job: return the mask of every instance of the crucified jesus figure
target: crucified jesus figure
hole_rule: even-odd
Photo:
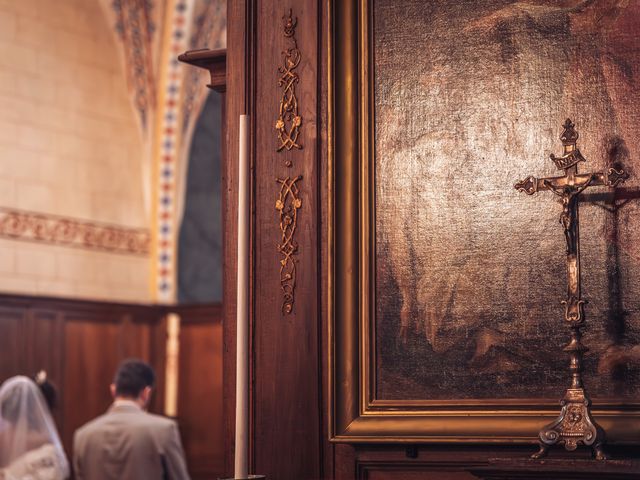
[[[575,219],[576,211],[575,206],[578,199],[578,195],[590,185],[595,178],[595,175],[591,175],[588,180],[578,187],[571,185],[567,185],[560,187],[553,185],[553,183],[545,179],[544,185],[550,190],[562,199],[563,210],[560,216],[560,222],[564,228],[564,232],[567,245],[567,254],[576,254],[576,236]]]

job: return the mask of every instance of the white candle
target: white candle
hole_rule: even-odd
[[[179,357],[179,344],[180,316],[174,313],[169,313],[167,317],[166,365],[165,384],[165,415],[169,417],[176,417],[178,405]]]
[[[249,115],[240,115],[239,136],[238,200],[238,223],[237,317],[236,386],[236,417],[235,440],[235,461],[234,478],[239,479],[246,479],[248,475],[249,412],[249,264],[250,259],[249,248],[249,223],[250,219],[249,196]]]

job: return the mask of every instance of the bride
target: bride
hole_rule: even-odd
[[[69,466],[63,450],[61,442],[44,398],[37,385],[29,378],[22,376],[16,376],[5,381],[0,388],[0,480],[63,480],[69,477]]]

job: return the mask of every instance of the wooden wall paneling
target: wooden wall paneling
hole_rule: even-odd
[[[16,307],[14,308],[0,308],[0,382],[4,381],[8,378],[17,374],[28,374],[25,367],[26,354],[25,343],[25,324],[26,310],[23,308]]]
[[[134,323],[133,314],[126,312],[119,315],[119,319],[121,340],[121,348],[120,357],[125,358],[130,358],[134,357],[145,361],[150,362],[150,351],[149,333],[144,323],[138,322]]]
[[[162,415],[164,407],[164,389],[166,344],[167,334],[164,313],[161,308],[155,307],[144,307],[146,308],[128,310],[119,315],[121,327],[122,349],[120,360],[127,358],[138,358],[149,363],[154,368],[156,375],[156,382],[149,410]]]
[[[57,388],[56,406],[53,411],[54,419],[60,431],[64,423],[63,410],[64,396],[61,390],[63,375],[63,352],[61,348],[62,343],[63,327],[62,315],[54,309],[43,309],[37,307],[26,309],[25,324],[26,358],[24,359],[27,372],[31,377],[41,370],[45,370],[49,381]]]
[[[330,48],[331,32],[331,2],[324,0],[318,0],[318,56],[317,60],[318,70],[318,163],[319,167],[317,185],[320,202],[317,215],[319,232],[318,257],[319,262],[318,266],[319,292],[318,304],[319,320],[318,324],[320,344],[321,372],[320,379],[322,406],[319,419],[322,430],[322,451],[320,452],[325,478],[334,478],[335,456],[335,447],[329,440],[329,425],[328,421],[329,403],[328,377],[330,365],[329,350],[330,341],[328,325],[330,318],[331,311],[329,307],[328,286],[328,279],[330,259],[330,247],[328,226],[332,218],[329,208],[332,189],[329,187],[331,179],[329,168],[329,140],[331,133],[331,122],[328,112],[331,92],[329,88],[330,82],[329,57],[332,52]]]
[[[118,363],[126,357],[138,357],[150,362],[157,371],[159,391],[152,399],[151,411],[161,413],[163,408],[164,363],[166,340],[166,326],[162,320],[164,307],[122,304],[0,294],[0,382],[17,374],[32,376],[40,369],[46,369],[49,378],[58,388],[59,405],[54,414],[66,451],[70,455],[73,432],[82,424],[105,411],[111,402],[109,387]]]
[[[404,479],[411,480],[471,480],[476,478],[467,470],[487,465],[489,456],[498,456],[509,458],[528,458],[532,448],[505,446],[437,445],[354,445],[338,444],[336,448],[336,471],[335,480],[357,479],[378,480]]]
[[[63,382],[64,396],[67,400],[62,408],[64,419],[63,442],[70,447],[73,433],[79,426],[106,411],[112,400],[109,389],[114,374],[120,362],[126,358],[139,358],[150,363],[156,371],[157,381],[150,408],[153,412],[162,413],[163,401],[164,363],[163,363],[166,334],[162,330],[163,323],[157,320],[160,316],[159,309],[152,307],[143,307],[105,306],[101,309],[91,309],[67,312],[64,318],[64,333],[61,349],[64,353]]]
[[[253,204],[255,211],[252,240],[253,299],[252,376],[252,444],[253,472],[266,474],[273,478],[319,478],[322,474],[322,447],[326,442],[322,432],[319,335],[322,329],[318,319],[318,222],[317,122],[318,2],[293,2],[289,5],[271,1],[258,2],[230,1],[228,5],[226,136],[227,153],[225,187],[228,212],[235,212],[237,189],[238,115],[246,111],[252,114],[252,152],[254,189]],[[296,155],[295,165],[301,169],[287,176],[302,175],[301,188],[303,203],[297,240],[300,247],[296,296],[293,315],[282,317],[279,271],[279,255],[275,247],[279,240],[278,216],[274,206],[277,191],[276,176],[286,177],[282,156],[276,154],[275,122],[281,91],[277,84],[282,49],[289,46],[284,38],[282,18],[290,6],[298,18],[297,37],[302,56],[300,68],[301,82],[297,88],[303,122],[301,142],[306,148],[285,155]],[[230,475],[233,459],[233,423],[235,399],[235,320],[236,224],[235,215],[225,217],[225,271],[224,386],[227,451],[225,472]]]
[[[49,380],[56,384],[60,381],[62,373],[62,353],[59,348],[62,331],[62,319],[58,312],[52,309],[28,308],[26,312],[25,321],[25,338],[27,339],[25,365],[31,376],[43,369],[47,372]]]
[[[361,444],[357,445],[335,444],[335,471],[334,480],[373,480],[409,479],[414,480],[471,480],[477,478],[471,472],[489,470],[491,466],[499,465],[496,470],[503,469],[503,479],[513,466],[529,465],[533,471],[540,470],[538,478],[547,478],[545,472],[528,458],[536,450],[535,446],[511,445],[432,444],[426,445],[395,445]],[[592,462],[592,465],[601,464],[591,459],[591,454],[588,449],[582,448],[575,452],[569,452],[558,450],[551,452],[549,458],[541,461],[540,467],[553,462],[557,465],[563,461]],[[638,459],[637,448],[629,446],[608,446],[608,452],[612,458],[634,462]],[[523,478],[527,475],[522,471],[516,475]],[[493,459],[500,459],[502,463],[494,463]],[[513,459],[513,465],[508,462]]]
[[[105,412],[111,403],[109,388],[114,373],[122,357],[121,329],[116,319],[90,314],[75,314],[65,317],[63,349],[65,357],[62,389],[66,399],[63,413],[65,421],[61,435],[67,451],[71,450],[73,432],[89,420]]]
[[[226,151],[222,181],[223,189],[223,243],[224,247],[223,274],[223,300],[224,316],[223,343],[224,347],[223,358],[224,379],[223,392],[225,401],[224,405],[225,443],[225,477],[231,477],[233,473],[233,454],[235,438],[234,428],[235,422],[235,375],[236,287],[237,253],[237,211],[239,120],[239,115],[246,113],[245,94],[248,73],[247,69],[248,57],[246,33],[252,31],[247,28],[247,18],[246,11],[250,3],[245,0],[227,0],[227,50],[226,73],[227,83],[225,111],[225,139]]]
[[[158,309],[153,313],[154,321],[149,340],[150,344],[150,361],[156,373],[156,383],[149,409],[153,413],[160,414],[164,414],[165,398],[166,355],[166,346],[168,334],[166,313],[162,309]]]
[[[435,454],[439,449],[432,455],[419,452],[416,446],[416,458],[409,458],[404,448],[387,449],[371,447],[371,450],[364,450],[359,454],[355,464],[355,478],[359,480],[390,480],[394,479],[413,480],[475,480],[474,476],[464,470],[459,458],[454,458],[450,453],[438,452],[442,455]]]
[[[452,472],[433,470],[424,470],[423,467],[416,465],[403,466],[396,463],[383,465],[376,462],[372,464],[363,464],[358,466],[357,479],[376,480],[398,480],[396,479],[410,480],[477,480],[475,476],[465,472]]]
[[[196,479],[205,479],[216,478],[223,475],[224,467],[224,450],[222,358],[222,313],[220,305],[212,308],[201,308],[196,311],[192,309],[185,310],[179,309],[181,319],[180,340],[180,366],[178,406],[178,418],[191,478]]]
[[[344,444],[336,444],[331,451],[332,455],[333,466],[332,475],[326,477],[336,480],[348,480],[356,478],[356,455],[355,448],[350,445]]]
[[[286,3],[272,0],[257,1],[256,49],[255,118],[255,222],[254,311],[255,371],[254,412],[255,472],[279,479],[322,478],[320,408],[320,372],[318,326],[318,270],[317,111],[318,3],[310,0]],[[282,87],[278,86],[279,67],[283,65],[283,51],[291,47],[291,40],[284,35],[284,16],[288,16],[290,7],[297,22],[295,36],[302,60],[295,71],[299,76],[296,92],[302,123],[298,140],[303,149],[275,151],[279,144],[275,124],[282,95]],[[301,175],[302,179],[297,183],[302,206],[298,211],[297,226],[294,239],[299,248],[295,256],[297,278],[292,314],[282,313],[283,293],[280,287],[280,261],[282,257],[276,247],[280,240],[279,215],[274,206],[280,190],[276,178],[294,178]],[[285,159],[291,161],[292,167],[285,166]]]

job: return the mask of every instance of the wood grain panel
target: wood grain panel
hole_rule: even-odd
[[[155,312],[155,322],[149,336],[150,347],[150,362],[154,367],[156,374],[156,384],[154,393],[152,397],[149,410],[156,413],[164,413],[165,397],[166,355],[167,329],[167,322],[166,313]]]
[[[62,388],[66,399],[63,412],[65,420],[62,436],[65,446],[71,447],[73,432],[78,428],[91,419],[105,412],[111,403],[109,388],[115,371],[123,355],[121,336],[121,327],[115,321],[109,322],[97,317],[84,316],[66,319],[64,330],[64,378]]]
[[[424,480],[469,480],[476,478],[467,470],[485,466],[489,455],[498,453],[506,458],[527,458],[529,450],[518,447],[485,447],[454,445],[431,445],[427,446],[411,445],[406,446],[378,445],[367,445],[356,447],[348,445],[338,445],[336,459],[336,480],[356,479],[361,480],[389,480],[393,479]]]
[[[330,360],[329,356],[330,334],[328,326],[328,320],[331,313],[327,288],[328,284],[330,259],[332,254],[329,231],[327,227],[333,218],[329,207],[332,191],[330,187],[332,180],[329,164],[329,140],[332,134],[332,121],[327,112],[332,93],[329,87],[329,76],[332,72],[329,68],[330,43],[332,34],[330,28],[332,6],[330,1],[318,0],[318,20],[319,40],[317,64],[318,68],[318,156],[318,172],[316,183],[318,187],[319,203],[317,219],[319,235],[318,256],[319,264],[318,271],[319,289],[318,307],[319,317],[318,326],[320,342],[321,372],[320,381],[322,402],[320,416],[323,443],[320,455],[325,476],[334,471],[335,466],[336,446],[329,441],[329,424],[326,420],[329,411],[330,399],[329,391],[326,387],[329,383]]]
[[[594,478],[593,473],[601,471],[601,478],[614,478],[613,473],[619,474],[626,471],[630,475],[639,466],[637,447],[608,445],[608,452],[615,461],[607,464],[593,460],[589,450],[582,448],[575,452],[567,452],[561,449],[553,450],[549,457],[538,462],[530,460],[529,456],[537,449],[533,446],[515,446],[447,444],[435,445],[363,445],[355,446],[344,444],[337,444],[335,450],[335,470],[333,478],[337,480],[389,480],[393,479],[430,480],[470,480],[486,474],[488,478],[534,478],[547,479],[560,472],[560,477],[552,478]],[[575,476],[568,475],[572,470],[579,471]]]
[[[26,363],[29,374],[33,375],[41,370],[46,370],[49,380],[56,384],[62,379],[62,353],[58,347],[60,343],[62,331],[62,317],[54,310],[28,309],[25,316],[25,339],[28,339],[25,346]]]
[[[25,362],[24,335],[24,312],[17,309],[1,308],[0,311],[0,383],[15,374],[27,374]]]
[[[164,410],[164,380],[167,331],[166,314],[171,311],[183,317],[184,328],[181,340],[181,358],[179,391],[181,408],[178,419],[190,469],[194,479],[215,478],[223,473],[224,437],[222,431],[222,306],[218,304],[192,307],[161,307],[8,295],[0,295],[0,381],[17,374],[31,375],[45,368],[51,381],[58,387],[59,405],[54,414],[67,454],[71,454],[73,432],[81,425],[106,411],[111,402],[109,387],[118,364],[125,358],[135,357],[149,362],[156,371],[156,386],[149,410],[161,414]]]
[[[104,412],[111,400],[108,388],[117,364],[125,357],[137,357],[147,360],[156,368],[161,383],[164,370],[164,344],[166,334],[157,331],[163,328],[162,318],[163,309],[152,306],[132,305],[62,299],[56,298],[8,295],[0,295],[0,382],[12,376],[20,374],[32,376],[41,369],[46,370],[49,380],[58,388],[58,405],[53,414],[67,452],[70,453],[72,436],[75,428],[95,416]],[[151,411],[162,411],[162,396],[155,396],[151,405]]]
[[[41,370],[46,371],[48,380],[53,384],[57,391],[56,405],[52,413],[59,431],[64,427],[64,396],[61,390],[63,375],[63,351],[60,347],[62,343],[63,327],[62,314],[53,310],[34,308],[25,311],[25,363],[28,375],[32,376]]]
[[[400,478],[404,480],[475,480],[477,477],[465,472],[428,471],[421,471],[418,469],[406,469],[396,466],[383,468],[374,466],[362,466],[359,478],[370,480],[396,480]]]
[[[323,449],[331,449],[323,432],[324,425],[322,412],[320,334],[324,331],[319,319],[319,233],[318,110],[318,64],[323,63],[319,56],[319,5],[329,6],[324,0],[283,3],[272,0],[249,2],[228,0],[227,87],[227,153],[225,187],[228,202],[226,210],[233,213],[237,192],[237,143],[238,115],[246,112],[252,116],[252,203],[254,211],[252,226],[252,265],[251,410],[252,471],[273,478],[325,478],[324,468]],[[296,39],[303,59],[296,72],[301,76],[296,90],[303,122],[299,142],[304,149],[276,154],[277,134],[273,127],[277,117],[281,91],[277,84],[283,49],[290,47],[290,40],[284,37],[282,16],[288,13],[290,7],[297,18]],[[298,184],[303,205],[299,212],[296,240],[298,244],[296,298],[292,314],[283,316],[279,274],[280,258],[276,246],[280,239],[279,219],[274,204],[278,193],[276,178],[295,177],[304,176]],[[227,450],[225,472],[230,475],[233,459],[233,422],[235,398],[235,234],[237,226],[233,215],[225,218],[225,271],[224,386]],[[284,159],[291,159],[294,167],[287,170]]]
[[[247,27],[247,12],[248,5],[246,0],[227,0],[227,46],[226,77],[227,81],[225,109],[225,147],[222,176],[223,196],[223,266],[224,348],[223,359],[224,379],[223,392],[225,401],[224,405],[225,477],[231,477],[233,473],[233,447],[235,443],[234,420],[235,414],[236,296],[237,246],[238,144],[239,115],[247,113],[247,104],[246,93],[249,73],[248,68],[250,55],[245,34],[253,31]]]
[[[125,358],[134,357],[139,358],[147,362],[152,362],[152,326],[147,323],[143,323],[139,321],[135,321],[130,314],[124,314],[122,324],[121,322],[123,346],[122,356]]]
[[[224,465],[223,406],[222,385],[222,326],[220,309],[216,309],[215,316],[201,321],[195,321],[183,313],[180,332],[180,368],[178,406],[178,419],[184,443],[184,447],[191,476],[195,479],[215,478],[223,475]]]
[[[255,294],[254,335],[255,343],[254,412],[255,472],[273,478],[321,478],[320,374],[318,324],[318,233],[317,148],[317,87],[318,9],[317,2],[308,0],[285,3],[270,0],[256,1],[255,110],[255,253],[254,276]],[[284,35],[283,15],[288,15],[290,7],[298,23],[294,32],[302,60],[296,70],[299,76],[296,92],[302,123],[298,140],[303,149],[277,152],[277,134],[274,128],[282,93],[278,86],[279,68],[283,63],[283,51],[291,47],[291,40]],[[275,178],[294,178],[300,175],[302,179],[297,183],[302,206],[298,212],[295,240],[297,244],[295,301],[292,314],[282,314],[283,297],[280,287],[280,255],[276,247],[280,240],[279,215],[274,207],[279,188]],[[274,445],[284,454],[274,454]],[[285,160],[291,160],[292,167],[285,166]]]

